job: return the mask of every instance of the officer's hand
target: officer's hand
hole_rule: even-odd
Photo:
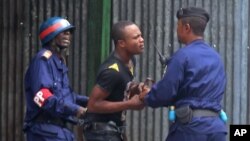
[[[77,112],[77,115],[75,115],[79,118],[83,117],[86,113],[87,112],[87,108],[81,107],[80,107]]]
[[[143,103],[144,101],[144,97],[147,95],[155,81],[149,77],[143,82],[145,83],[140,83],[141,86],[138,87],[140,87],[140,91],[139,98]]]
[[[140,94],[139,95],[139,99],[143,102],[144,102],[144,98],[148,93],[150,90],[150,88],[148,86],[144,85]]]

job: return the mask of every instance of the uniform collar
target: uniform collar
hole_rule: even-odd
[[[204,39],[197,39],[195,40],[194,40],[187,44],[186,46],[190,46],[189,45],[201,42],[204,42]]]
[[[56,65],[57,68],[61,70],[63,70],[63,72],[67,72],[68,70],[68,69],[64,62],[62,61],[64,60],[59,59],[57,55],[53,55],[53,60]]]
[[[63,70],[63,72],[69,71],[68,70],[68,69],[65,64],[63,60],[58,57],[55,52],[55,51],[52,50],[50,46],[46,46],[44,47],[46,50],[50,50],[52,53],[52,58],[55,64],[58,69]]]

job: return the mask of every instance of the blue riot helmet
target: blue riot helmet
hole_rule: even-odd
[[[72,30],[75,28],[74,26],[70,24],[67,20],[61,17],[53,17],[51,18],[50,18],[41,25],[39,31],[39,37],[42,43],[42,47],[43,46],[50,41],[56,36],[60,33],[64,31],[69,29]]]

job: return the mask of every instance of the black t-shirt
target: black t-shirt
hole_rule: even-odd
[[[117,58],[113,52],[109,57],[101,66],[98,72],[96,80],[96,84],[98,85],[109,93],[109,95],[106,99],[106,100],[115,102],[118,101],[123,101],[124,99],[124,94],[128,83],[133,80],[134,76],[134,70],[135,60],[133,57],[132,61],[134,65],[133,65],[132,69],[130,69],[120,60]],[[106,114],[88,113],[86,116],[87,121],[94,122],[104,122],[113,121],[119,126],[123,125],[122,124],[121,118],[122,114],[122,111],[119,112]]]

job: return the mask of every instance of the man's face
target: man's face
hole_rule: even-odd
[[[180,20],[182,19],[178,20],[177,25],[177,33],[178,41],[181,43],[186,44],[187,40],[186,42],[188,35],[189,37],[189,34],[191,31],[190,25],[188,24],[183,24],[182,20]]]
[[[177,25],[177,33],[178,41],[181,43],[183,43],[183,37],[184,39],[183,34],[184,30],[183,32],[184,28],[181,20],[178,20]]]
[[[135,54],[139,54],[143,52],[144,46],[144,39],[142,38],[142,34],[140,30],[137,25],[133,24],[133,25],[126,26],[124,29],[124,37],[123,42],[124,40],[124,46],[128,52],[129,53],[133,55]]]
[[[67,31],[64,31],[60,33],[55,37],[55,41],[56,45],[63,47],[69,47],[69,46],[71,42],[71,35],[72,37],[70,30],[65,30]]]

